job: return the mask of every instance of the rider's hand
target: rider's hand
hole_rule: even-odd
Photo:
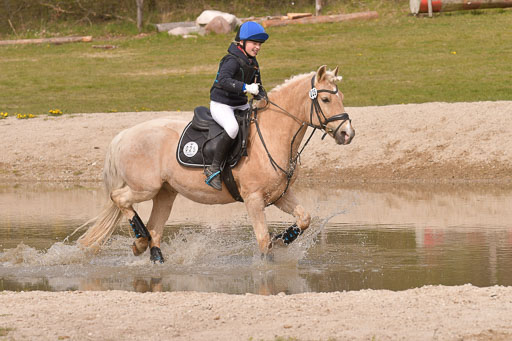
[[[257,83],[254,83],[250,84],[246,84],[245,91],[253,95],[258,95],[259,91],[259,85]]]

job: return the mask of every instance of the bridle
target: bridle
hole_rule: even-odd
[[[315,78],[316,76],[314,75],[311,80],[311,89],[309,92],[309,96],[311,100],[310,121],[309,125],[315,129],[319,129],[324,131],[324,135],[322,137],[322,141],[327,134],[327,124],[331,122],[342,121],[334,131],[333,133],[334,137],[340,128],[347,120],[351,122],[348,113],[344,112],[333,116],[328,118],[326,117],[321,108],[318,99],[318,94],[324,92],[332,94],[338,94],[338,88],[336,84],[336,90],[331,90],[323,89],[319,90],[314,87]],[[320,126],[318,126],[313,124],[313,111],[315,112]]]
[[[263,97],[267,104],[262,108],[255,108],[252,104],[254,97],[251,101],[252,114],[251,121],[255,123],[258,134],[272,166],[276,170],[278,169],[286,175],[287,183],[283,193],[275,200],[266,206],[270,206],[282,198],[288,190],[290,183],[297,165],[300,161],[300,157],[303,151],[313,136],[317,129],[324,131],[323,140],[328,133],[327,126],[330,122],[341,121],[337,128],[332,132],[334,137],[342,125],[347,121],[351,122],[348,113],[344,112],[328,118],[324,114],[318,101],[318,93],[326,92],[332,94],[338,94],[338,87],[334,90],[321,89],[319,90],[314,87],[315,78],[314,74],[311,80],[311,88],[309,92],[309,97],[311,100],[310,118],[309,122],[302,121],[274,102],[270,101],[265,91]],[[258,110],[265,110],[270,103],[279,109],[285,114],[295,120],[300,126],[294,135],[291,142],[290,149],[290,157],[288,166],[288,170],[283,169],[272,157],[266,145],[259,126],[258,117]],[[303,146],[293,157],[293,148],[295,140],[301,130],[307,126],[312,127],[313,130]],[[313,124],[313,113],[315,113],[320,126]]]

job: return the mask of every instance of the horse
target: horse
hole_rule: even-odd
[[[247,157],[243,157],[232,170],[232,175],[245,206],[262,256],[271,255],[274,238],[270,235],[265,219],[265,207],[272,204],[295,218],[295,224],[288,231],[292,240],[309,227],[312,216],[300,205],[291,187],[298,177],[298,159],[305,145],[300,149],[306,130],[310,127],[332,137],[338,145],[348,145],[356,134],[343,103],[343,94],[335,84],[341,80],[337,67],[331,72],[324,64],[315,71],[295,76],[274,88],[253,106],[256,114],[252,116],[247,145]],[[144,253],[150,245],[150,259],[154,262],[164,262],[160,247],[164,226],[170,215],[174,201],[179,194],[193,201],[204,204],[228,204],[236,201],[223,184],[222,192],[205,184],[202,169],[184,167],[176,161],[176,151],[181,129],[170,119],[162,118],[144,122],[122,131],[112,139],[106,154],[103,173],[104,183],[109,200],[99,215],[84,225],[94,222],[76,242],[85,250],[96,252],[105,245],[123,216],[130,222],[137,238],[132,246],[133,253],[137,256]],[[133,208],[134,204],[150,200],[154,204],[146,227]]]

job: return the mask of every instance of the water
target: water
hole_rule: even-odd
[[[87,256],[71,241],[67,243],[62,242],[75,228],[98,213],[105,199],[101,189],[63,186],[6,186],[0,189],[0,290],[42,290],[51,291],[74,290],[185,291],[270,294],[375,289],[403,290],[430,284],[457,285],[468,283],[478,286],[512,285],[512,190],[489,185],[473,186],[433,186],[393,185],[344,187],[329,185],[318,190],[306,187],[298,188],[297,195],[314,218],[310,229],[289,247],[276,250],[274,263],[262,262],[243,204],[216,206],[203,206],[178,198],[166,227],[162,251],[167,261],[163,264],[152,264],[147,253],[139,257],[132,256],[130,246],[132,242],[126,223],[122,224],[105,249],[96,256]],[[291,224],[292,219],[272,206],[266,212],[271,231],[281,231]],[[144,203],[135,207],[145,222],[148,218],[152,205]]]

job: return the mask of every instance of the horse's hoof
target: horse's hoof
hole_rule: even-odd
[[[159,247],[158,247],[155,246],[150,249],[150,260],[154,262],[155,263],[159,262],[160,263],[164,263],[164,259],[161,251]]]
[[[132,250],[134,255],[137,256],[138,256],[145,252],[148,247],[148,239],[146,238],[137,238],[132,245]]]

